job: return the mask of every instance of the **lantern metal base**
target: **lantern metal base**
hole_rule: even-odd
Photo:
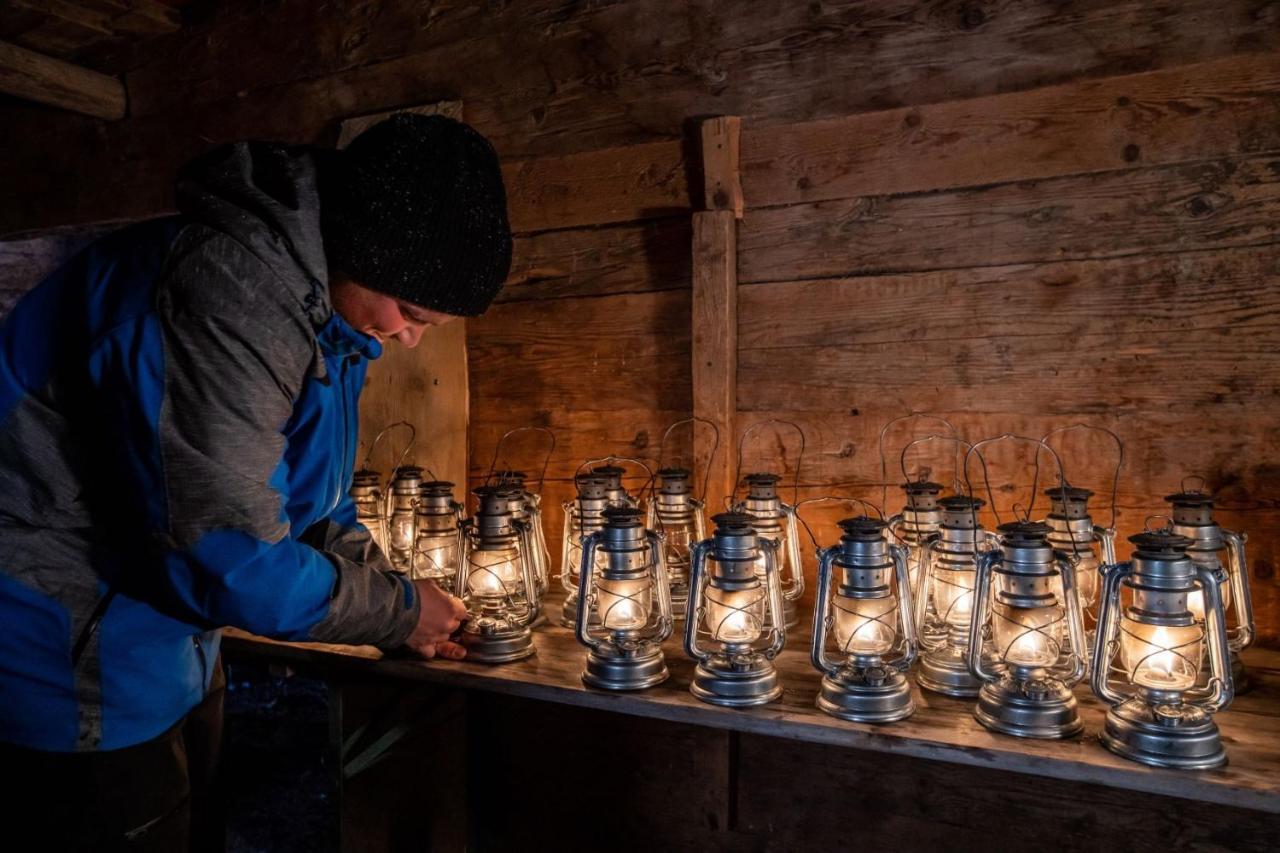
[[[670,675],[660,646],[653,645],[631,656],[615,656],[589,651],[585,669],[582,674],[582,680],[589,686],[616,691],[630,691],[646,689],[666,681]]]
[[[1069,738],[1079,734],[1084,728],[1078,713],[1078,704],[1071,690],[1060,681],[1052,678],[1025,682],[1006,674],[996,682],[984,684],[980,691],[974,716],[984,727],[1000,733],[1019,737],[1053,739]]]
[[[694,678],[690,688],[692,694],[700,700],[715,705],[727,707],[751,707],[766,704],[779,698],[783,692],[776,670],[771,662],[761,656],[747,668],[737,669],[725,658],[717,656],[695,668]]]
[[[963,698],[976,697],[984,684],[968,670],[967,651],[950,644],[940,649],[928,652],[920,657],[916,681],[922,688],[944,695]]]
[[[576,623],[578,606],[578,596],[575,594],[570,594],[564,601],[561,608],[561,612],[558,620],[561,627],[576,629]]]
[[[1210,714],[1194,706],[1149,705],[1140,698],[1134,697],[1110,709],[1106,715],[1104,728],[1099,737],[1104,746],[1122,757],[1151,766],[1193,770],[1221,767],[1228,762],[1218,729]]]
[[[868,678],[865,670],[849,671],[850,678],[827,676],[823,678],[816,704],[819,709],[837,718],[861,723],[887,723],[902,720],[914,713],[915,706],[909,681],[903,674],[895,671],[878,670],[884,677]],[[840,677],[847,671],[842,670]]]
[[[536,653],[536,648],[532,642],[532,630],[527,626],[511,627],[497,624],[482,617],[473,629],[470,622],[459,635],[459,643],[466,648],[468,661],[490,664],[499,664],[511,662],[529,657]]]

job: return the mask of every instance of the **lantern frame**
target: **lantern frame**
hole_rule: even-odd
[[[579,576],[579,601],[589,605],[578,609],[575,633],[577,640],[589,649],[582,678],[587,685],[614,691],[633,691],[655,686],[670,677],[661,645],[672,633],[674,624],[671,595],[662,536],[640,523],[640,511],[632,508],[610,508],[606,513],[604,527],[586,536]],[[607,614],[600,614],[597,608],[600,596],[598,578],[626,582],[647,578],[650,595],[655,596],[648,605],[645,625],[638,628],[614,628],[608,626]],[[596,567],[598,553],[604,553],[606,566],[602,571]],[[596,614],[597,620],[590,620],[587,614]]]
[[[906,548],[885,541],[886,521],[863,516],[839,521],[844,533],[839,544],[819,551],[818,580],[810,655],[813,666],[823,674],[816,706],[834,717],[857,722],[886,723],[906,718],[916,710],[910,684],[905,674],[918,653]],[[836,567],[844,573],[839,595],[845,599],[875,601],[891,597],[889,580],[896,580],[896,598],[891,611],[897,618],[894,641],[888,653],[871,653],[842,650],[843,658],[827,657],[827,641],[835,625],[832,583]]]
[[[782,689],[773,660],[785,645],[786,632],[776,558],[777,543],[754,532],[750,517],[740,513],[728,512],[713,517],[716,528],[712,536],[697,543],[692,550],[690,585],[683,640],[686,654],[697,662],[690,689],[695,697],[710,704],[728,707],[750,707],[770,703],[782,695]],[[756,638],[742,642],[711,640],[713,647],[704,647],[699,637],[707,613],[706,592],[709,588],[730,592],[756,588],[763,584],[764,607],[770,618],[762,621]],[[756,575],[754,565],[760,553],[764,558],[765,576],[763,580]],[[718,571],[708,574],[707,564],[712,559]]]
[[[978,557],[974,608],[970,625],[968,661],[971,672],[983,682],[974,711],[975,718],[987,729],[1014,736],[1053,739],[1072,737],[1084,730],[1072,688],[1087,675],[1086,643],[1073,562],[1056,553],[1048,542],[1049,526],[1038,522],[1013,522],[1000,526],[1000,549],[986,552]],[[1045,642],[1058,644],[1054,663],[1028,664],[1008,660],[1008,648],[988,654],[984,637],[990,629],[991,641],[996,642],[995,618],[1010,618],[993,609],[993,601],[1015,612],[1062,607],[1070,644],[1045,636],[1044,625],[1026,626],[1020,637],[1032,632],[1046,637]],[[1002,586],[993,593],[992,578],[1000,573]],[[1055,575],[1060,581],[1062,602],[1055,591]]]
[[[1228,759],[1213,715],[1227,707],[1235,696],[1221,587],[1227,581],[1225,569],[1196,562],[1187,552],[1193,541],[1167,529],[1142,533],[1129,538],[1137,547],[1129,561],[1103,566],[1103,600],[1092,664],[1091,686],[1095,694],[1109,705],[1100,739],[1108,749],[1125,758],[1151,766],[1196,770],[1222,767]],[[1140,625],[1200,626],[1185,605],[1188,594],[1198,590],[1205,598],[1205,618],[1199,642],[1207,643],[1210,675],[1207,686],[1162,690],[1132,683],[1132,674],[1112,666],[1120,647],[1121,587],[1128,587],[1135,601],[1123,615]],[[1116,685],[1117,671],[1124,672],[1124,683]],[[1175,653],[1176,645],[1162,653]]]
[[[479,503],[476,514],[467,527],[465,556],[460,560],[455,588],[468,609],[469,617],[460,630],[458,642],[467,649],[467,659],[481,663],[498,664],[522,659],[537,653],[532,641],[531,625],[540,611],[541,601],[536,573],[528,556],[533,548],[529,525],[514,518],[510,508],[514,492],[500,487],[482,486],[475,491]],[[501,597],[480,596],[471,591],[468,581],[472,570],[472,555],[478,551],[498,551],[512,548],[520,562],[518,595],[505,590]]]

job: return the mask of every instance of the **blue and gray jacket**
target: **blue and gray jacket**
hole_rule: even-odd
[[[348,494],[356,449],[357,404],[368,360],[380,355],[379,343],[351,328],[331,309],[319,219],[317,151],[246,142],[217,150],[186,167],[179,181],[179,215],[127,227],[93,244],[21,299],[0,329],[0,740],[47,751],[108,750],[142,742],[163,733],[205,696],[218,650],[218,627],[229,625],[281,639],[399,646],[416,625],[418,604],[409,583],[396,575],[356,519]]]

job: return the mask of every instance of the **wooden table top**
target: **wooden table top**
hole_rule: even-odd
[[[1216,717],[1229,758],[1227,767],[1208,771],[1181,771],[1147,767],[1114,755],[1097,742],[1106,708],[1083,683],[1075,689],[1086,730],[1081,737],[1056,741],[1017,738],[986,731],[972,716],[973,701],[949,698],[915,688],[917,711],[909,719],[886,725],[858,724],[835,719],[814,707],[821,675],[809,665],[807,630],[796,630],[776,662],[786,692],[777,702],[755,709],[729,709],[702,703],[688,692],[694,669],[675,636],[664,646],[671,677],[666,683],[639,693],[614,693],[585,686],[580,677],[586,652],[567,629],[546,625],[535,630],[536,655],[523,661],[494,666],[474,663],[387,657],[374,648],[272,641],[234,629],[224,629],[224,648],[232,654],[294,666],[320,674],[411,680],[488,691],[621,713],[849,748],[879,751],[1029,774],[1280,813],[1280,651],[1247,649],[1244,658],[1255,687]]]

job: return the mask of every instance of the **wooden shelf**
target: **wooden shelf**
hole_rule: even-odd
[[[579,678],[585,652],[566,629],[547,625],[535,631],[536,657],[500,666],[387,657],[370,647],[280,643],[226,628],[223,647],[231,654],[289,665],[324,676],[410,680],[487,691],[621,713],[855,749],[879,751],[1215,803],[1280,814],[1280,652],[1251,649],[1244,655],[1255,687],[1217,718],[1229,756],[1229,766],[1215,771],[1187,772],[1146,767],[1112,755],[1097,740],[1105,708],[1083,684],[1076,690],[1086,728],[1084,736],[1059,742],[1001,736],[983,729],[971,716],[972,702],[916,691],[918,710],[909,720],[878,726],[836,720],[813,707],[820,676],[808,663],[807,631],[795,633],[777,662],[786,693],[780,700],[762,708],[738,710],[715,707],[695,699],[688,690],[694,667],[673,637],[665,647],[671,678],[664,684],[640,693],[616,694],[585,687]]]

